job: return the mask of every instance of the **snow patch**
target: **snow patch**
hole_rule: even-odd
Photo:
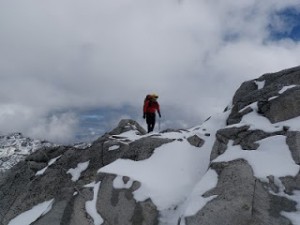
[[[194,131],[197,131],[198,134],[202,134],[204,135],[207,133],[211,134],[211,137],[215,137],[215,133],[220,129],[225,127],[226,125],[226,121],[231,112],[229,109],[228,111],[214,115],[204,122],[199,126],[194,127],[188,130],[196,132]]]
[[[272,97],[271,97],[267,100],[269,101],[273,100],[279,97],[280,96],[274,96]]]
[[[256,110],[255,110],[251,112],[243,116],[243,117],[240,123],[232,125],[236,127],[246,125],[250,126],[249,130],[256,130],[258,129],[266,132],[270,132],[270,133],[283,130],[284,126],[289,128],[289,131],[299,131],[300,129],[300,121],[299,117],[297,117],[284,121],[278,122],[273,124],[265,117],[259,114],[258,114]],[[226,126],[229,127],[231,126]]]
[[[89,164],[89,161],[82,163],[78,163],[76,168],[72,169],[72,168],[67,171],[67,174],[71,174],[72,178],[71,178],[74,182],[78,180],[81,175],[81,173],[87,169]]]
[[[154,203],[158,208],[160,210],[166,209],[183,201],[187,196],[189,192],[193,189],[195,184],[206,171],[208,167],[209,157],[210,151],[199,151],[199,148],[192,146],[185,140],[183,142],[176,141],[163,145],[156,149],[151,157],[142,161],[134,161],[126,159],[119,159],[112,163],[106,166],[101,168],[98,172],[110,173],[130,177],[135,180],[141,182],[141,187],[133,193],[136,200],[141,201],[151,198]],[[205,163],[199,163],[199,158],[202,158]],[[170,160],[170,156],[172,156],[172,160]]]
[[[269,120],[265,117],[259,114],[254,110],[254,111],[243,116],[243,117],[240,123],[242,125],[246,125],[250,126],[249,130],[262,130],[266,132],[273,132],[282,130],[282,127],[279,126],[275,124],[271,124]]]
[[[86,187],[92,187],[94,188],[93,199],[94,200],[88,201],[87,201],[85,205],[87,213],[92,217],[94,221],[94,225],[101,225],[104,221],[98,212],[96,207],[97,197],[99,190],[101,182],[100,181],[97,183],[93,183],[89,185],[86,185]]]
[[[265,84],[265,80],[263,81],[254,81],[257,86],[258,91],[259,90],[264,88]]]
[[[49,212],[52,208],[53,202],[54,204],[54,199],[51,200],[47,201],[46,201],[35,206],[31,209],[25,212],[24,212],[13,219],[7,224],[9,225],[29,225],[36,221],[39,218]]]
[[[273,125],[277,126],[281,126],[281,127],[285,126],[289,128],[289,131],[300,131],[300,121],[299,117],[295,117],[297,118],[292,118],[292,119],[276,123],[276,124]]]
[[[277,93],[282,94],[286,91],[299,85],[288,85],[290,86],[285,86]]]
[[[276,177],[293,176],[297,176],[300,166],[296,165],[286,144],[286,137],[281,135],[277,135],[262,140],[257,142],[261,146],[256,150],[242,150],[239,145],[232,146],[232,141],[228,144],[228,148],[225,153],[216,158],[213,162],[226,162],[242,158],[248,161],[252,168],[255,176],[260,179],[266,181],[268,176],[272,175]]]
[[[112,145],[114,146],[110,146],[108,150],[109,151],[111,151],[119,149],[121,147],[118,145]]]
[[[218,179],[218,175],[217,174],[214,170],[210,169],[208,171],[202,178],[195,187],[186,202],[187,207],[184,213],[185,217],[194,215],[203,208],[206,204],[217,196],[211,196],[206,198],[202,196],[203,194],[217,186]]]
[[[239,113],[241,113],[245,110],[250,107],[251,108],[255,111],[257,111],[258,107],[258,105],[257,107],[258,102],[253,102],[255,103],[251,103],[251,104],[246,106],[240,110],[239,109]]]
[[[48,162],[48,165],[44,168],[36,172],[36,176],[41,175],[45,174],[44,173],[50,165],[54,164],[62,155],[61,155],[57,157],[52,159]]]
[[[177,132],[171,132],[163,133],[158,137],[160,138],[175,139],[185,138],[185,134],[189,133],[187,132],[189,131],[179,131]]]
[[[133,130],[131,130],[126,132],[125,132],[119,135],[113,135],[114,138],[117,138],[123,140],[135,141],[143,137],[144,136],[138,135],[137,131]]]
[[[290,195],[284,196],[296,202],[297,203],[296,207],[297,211],[293,212],[281,212],[282,215],[289,219],[292,223],[293,224],[300,224],[300,191],[294,191],[293,195],[291,197]]]
[[[278,193],[274,193],[271,189],[270,193],[274,195],[280,196],[288,199],[297,203],[296,208],[297,211],[290,212],[282,211],[281,214],[282,215],[289,219],[292,223],[293,224],[300,224],[300,191],[294,191],[292,195],[290,195],[286,194],[285,190],[285,186],[281,183],[283,182],[278,178],[274,178],[276,179],[274,180],[277,187],[279,187],[279,189]]]

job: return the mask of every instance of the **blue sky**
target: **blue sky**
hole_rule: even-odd
[[[86,0],[62,0],[40,1],[36,0],[20,1],[0,0],[0,132],[5,133],[18,131],[28,136],[60,143],[68,143],[92,139],[115,127],[122,118],[130,118],[136,120],[146,128],[142,115],[142,106],[145,95],[153,92],[158,94],[162,112],[161,129],[172,128],[188,128],[202,123],[207,117],[222,111],[229,104],[235,91],[243,81],[256,78],[262,74],[300,65],[299,19],[300,5],[298,0],[276,0],[268,1],[246,0],[239,1],[233,0],[186,0],[182,1],[172,0],[163,1],[159,0]]]
[[[288,8],[282,10],[278,12],[274,15],[274,19],[277,20],[277,19],[282,22],[282,26],[278,27],[273,27],[275,26],[270,25],[270,37],[275,40],[286,39],[290,39],[294,41],[299,41],[300,39],[300,11],[296,8]]]

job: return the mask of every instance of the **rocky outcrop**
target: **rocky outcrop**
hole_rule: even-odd
[[[250,104],[257,102],[258,108],[258,112],[265,116],[273,123],[290,119],[295,117],[300,116],[300,102],[299,98],[300,82],[300,66],[275,73],[262,75],[260,78],[253,80],[244,82],[236,92],[233,98],[233,107],[230,115],[227,120],[227,125],[238,123],[240,122],[243,116],[251,111]]]
[[[258,104],[259,112],[269,119],[272,123],[274,123],[294,118],[298,116],[300,116],[300,86],[296,86],[292,88],[291,88],[278,96],[279,97],[276,96],[273,98],[268,99],[267,101],[263,100],[258,102]]]
[[[125,120],[121,120],[118,126],[110,132],[108,133],[111,135],[117,135],[125,132],[134,130],[138,135],[145,135],[146,133],[145,129],[140,126],[137,122],[132,120],[128,120],[124,119]]]
[[[206,224],[239,225],[247,224],[264,225],[288,225],[295,224],[285,217],[282,212],[297,212],[299,208],[296,201],[292,200],[295,193],[300,190],[300,172],[295,176],[276,177],[269,176],[267,181],[259,179],[254,176],[253,170],[247,161],[241,159],[227,162],[212,162],[217,158],[222,155],[229,149],[231,145],[238,146],[243,150],[248,151],[256,151],[259,146],[259,141],[279,135],[286,137],[286,143],[296,164],[299,164],[300,158],[300,138],[299,131],[290,131],[290,126],[278,125],[273,125],[273,131],[266,129],[260,129],[251,127],[252,124],[241,123],[244,116],[255,112],[268,119],[271,123],[275,123],[288,120],[300,116],[299,86],[300,82],[300,67],[296,67],[291,69],[272,74],[266,74],[255,80],[244,82],[235,94],[230,114],[227,120],[228,127],[220,129],[216,132],[216,139],[212,149],[211,158],[212,163],[210,168],[215,170],[218,174],[218,182],[217,186],[203,195],[206,197],[217,196],[198,212],[193,216],[186,217],[186,225]]]

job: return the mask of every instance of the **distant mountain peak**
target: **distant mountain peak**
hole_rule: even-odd
[[[2,172],[10,168],[15,165],[20,161],[24,159],[25,159],[26,156],[43,147],[48,147],[55,146],[55,144],[49,143],[51,142],[36,140],[28,137],[23,136],[23,134],[19,132],[14,132],[16,133],[11,133],[7,135],[3,135],[3,133],[0,137],[0,172]]]

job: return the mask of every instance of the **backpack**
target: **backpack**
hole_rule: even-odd
[[[150,100],[152,96],[153,95],[148,94],[148,96],[147,94],[144,100],[144,108],[145,106],[147,101],[149,101],[148,106],[148,107],[152,105],[152,101],[150,101]]]
[[[151,99],[152,96],[150,94],[146,95],[146,96],[144,100],[144,103],[146,103],[146,101]]]
[[[158,95],[153,93],[154,94],[147,94],[144,100],[145,103],[146,101],[152,99],[150,98],[154,98],[157,99],[158,97]]]
[[[149,101],[148,106],[149,107],[150,107],[154,104],[158,104],[153,102],[153,101],[150,100],[154,97],[152,96],[156,96],[156,98],[159,97],[155,94],[147,94],[144,100],[144,108],[147,101]]]

